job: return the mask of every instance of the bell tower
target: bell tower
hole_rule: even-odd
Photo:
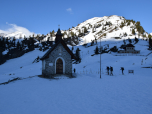
[[[61,40],[62,40],[62,34],[60,30],[60,28],[59,28],[56,35],[55,42],[56,43]]]

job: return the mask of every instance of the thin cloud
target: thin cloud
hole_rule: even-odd
[[[0,33],[11,34],[9,33],[17,32],[21,32],[27,36],[34,34],[34,32],[31,32],[27,29],[23,27],[19,26],[18,26],[15,24],[10,24],[7,22],[5,23],[8,25],[8,29],[4,30],[1,30],[0,28]]]
[[[71,8],[67,8],[69,9],[66,9],[66,11],[72,14],[73,14],[73,12]]]

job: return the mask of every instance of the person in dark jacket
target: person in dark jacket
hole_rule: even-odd
[[[113,75],[113,67],[110,66],[110,75]]]
[[[76,70],[74,67],[74,74]]]
[[[113,67],[111,67],[111,73],[113,76]]]
[[[109,67],[107,65],[107,72],[109,76]]]
[[[124,67],[121,67],[120,71],[121,69],[122,71],[122,75],[124,75],[123,70],[124,72]]]

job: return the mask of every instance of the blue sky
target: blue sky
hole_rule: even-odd
[[[65,0],[67,1],[59,0],[6,0],[0,0],[0,17],[1,15],[0,22],[0,30],[5,30],[7,31],[11,25],[9,24],[15,24],[15,25],[27,28],[30,31],[36,33],[46,34],[53,30],[57,31],[59,23],[62,30],[66,30],[74,26],[75,26],[84,21],[94,17],[100,17],[114,15],[122,16],[126,18],[127,19],[132,19],[136,21],[140,21],[145,30],[149,33],[151,33],[152,31],[152,0],[73,0]],[[7,22],[8,24],[5,23]]]

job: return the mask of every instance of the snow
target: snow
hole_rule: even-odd
[[[82,58],[81,63],[77,64],[73,64],[73,69],[76,68],[75,78],[69,78],[63,75],[56,77],[56,79],[50,79],[42,78],[37,75],[42,75],[42,62],[32,63],[38,56],[40,57],[44,55],[47,51],[43,52],[36,49],[31,52],[29,52],[18,58],[7,60],[5,64],[0,65],[0,84],[14,78],[18,77],[23,80],[18,80],[5,85],[0,85],[0,114],[8,114],[12,113],[17,114],[34,114],[32,113],[41,114],[46,114],[50,113],[55,114],[93,114],[91,113],[100,114],[151,114],[152,110],[152,93],[151,89],[152,85],[152,68],[141,68],[144,67],[152,67],[152,51],[148,50],[148,41],[142,40],[140,38],[138,43],[134,44],[135,42],[131,43],[135,46],[135,50],[140,50],[140,54],[125,54],[127,55],[120,54],[117,57],[118,53],[112,52],[106,53],[101,55],[101,80],[100,77],[100,55],[96,55],[92,56],[96,47],[96,46],[100,47],[100,40],[98,39],[97,45],[91,46],[90,45],[91,40],[94,40],[95,36],[98,38],[101,36],[97,34],[103,26],[96,28],[96,32],[92,33],[92,29],[89,29],[89,33],[85,36],[80,38],[81,42],[79,45],[75,46],[73,52],[75,53],[76,49],[79,48],[81,57]],[[118,30],[111,33],[107,33],[106,37],[101,39],[101,44],[105,49],[109,44],[109,49],[115,46],[117,46],[120,51],[120,47],[123,43],[124,39],[128,45],[127,38],[134,40],[135,36],[129,36],[125,37],[121,36],[122,39],[115,39],[112,37],[116,37],[125,32],[129,35],[130,33],[130,26],[122,28],[123,29],[118,28]],[[113,25],[111,29],[119,25],[125,18],[114,15],[110,16],[111,17],[106,16],[101,18],[97,17],[90,19],[82,23],[77,27],[81,29],[84,26],[88,26],[89,24],[93,25],[98,22],[102,24],[108,21],[112,21]],[[112,66],[114,70],[113,72],[114,76],[107,75],[106,68],[108,66]],[[121,74],[120,67],[124,67],[124,75]],[[134,74],[128,73],[128,70],[134,70]],[[85,43],[85,39],[88,47],[81,46]],[[75,28],[73,28],[73,31],[77,32]],[[71,50],[72,46],[68,45]]]
[[[1,53],[4,55],[6,55],[8,52],[8,50],[6,50]]]
[[[108,113],[127,114],[129,113],[134,114],[138,113],[139,114],[150,114],[152,110],[151,108],[152,102],[151,94],[152,96],[151,87],[151,77],[147,77],[133,75],[123,76],[103,76],[102,79],[96,78],[93,76],[79,75],[77,78],[69,79],[53,80],[45,79],[37,77],[23,80],[6,85],[0,86],[1,92],[0,96],[1,100],[0,106],[1,108],[0,113],[10,114],[11,113],[19,114],[20,113],[25,114],[29,113],[30,114],[34,113],[39,114],[43,113],[44,114],[52,113],[55,114],[63,113],[69,114],[73,113],[74,114],[80,113],[82,114],[86,114],[86,113],[90,114],[94,113],[99,114],[103,113],[104,114]]]
[[[37,63],[38,64],[33,63],[32,65],[32,62],[39,56],[43,56],[45,52],[42,52],[37,49],[38,50],[35,50],[31,52],[29,52],[18,58],[12,59],[5,62],[7,63],[0,65],[0,83],[8,81],[8,80],[13,78],[16,77],[20,77],[25,78],[31,76],[37,75],[41,73],[41,62]],[[36,70],[35,68],[36,66]]]
[[[23,79],[8,83],[7,85],[0,85],[0,91],[1,89],[0,97],[1,101],[0,106],[0,113],[4,114],[8,114],[13,113],[18,114],[23,113],[21,114],[45,113],[43,114],[51,113],[55,114],[62,113],[70,114],[73,113],[90,114],[94,113],[99,114],[103,113],[104,114],[110,113],[125,114],[131,113],[132,114],[150,114],[152,111],[152,93],[151,89],[152,83],[151,68],[140,68],[143,67],[152,66],[152,54],[146,55],[152,51],[146,50],[147,46],[147,41],[139,40],[139,43],[135,44],[135,49],[141,49],[141,55],[144,54],[144,56],[114,56],[111,54],[101,54],[102,62],[101,64],[102,68],[101,80],[100,77],[99,70],[100,62],[100,55],[91,56],[94,52],[96,45],[86,48],[80,45],[74,47],[74,52],[78,46],[80,50],[82,60],[80,64],[73,64],[73,68],[76,68],[76,78],[68,78],[62,75],[63,76],[56,77],[59,79],[47,79],[38,77],[41,73],[42,63],[32,63],[37,56],[41,56],[45,53],[38,50],[35,50],[26,54],[21,57],[14,59],[9,60],[5,63],[0,66],[0,83],[7,81],[12,78],[19,77]],[[109,47],[112,47],[117,44],[119,46],[124,42],[121,40],[117,40],[113,39],[105,41],[102,38],[102,46],[109,44]],[[107,75],[106,70],[106,66],[112,66],[114,69],[114,76]],[[124,74],[126,75],[121,75],[120,67],[125,67]],[[128,70],[134,70],[134,74],[128,74]],[[140,64],[143,58],[143,65]],[[36,76],[30,79],[29,76]],[[100,42],[98,40],[98,47]]]

